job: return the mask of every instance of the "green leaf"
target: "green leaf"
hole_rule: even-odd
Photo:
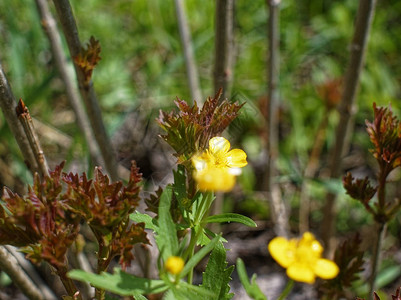
[[[137,223],[145,223],[145,228],[153,230],[155,232],[159,231],[158,230],[158,223],[156,219],[149,216],[150,215],[139,213],[141,212],[136,211],[136,212],[131,214],[130,217],[131,220]]]
[[[182,278],[186,276],[203,258],[205,256],[212,250],[220,239],[219,235],[212,240],[211,240],[209,244],[202,248],[185,264],[184,268],[180,274],[179,273],[179,278]]]
[[[210,216],[205,220],[208,223],[221,223],[226,222],[230,223],[231,222],[235,222],[243,224],[250,227],[257,227],[257,224],[251,219],[245,216],[239,214],[231,213],[226,213],[222,214]]]
[[[185,168],[183,165],[179,164],[177,168],[177,171],[173,171],[174,175],[174,184],[173,188],[174,190],[174,194],[181,208],[184,208],[183,204],[183,200],[188,197],[187,196],[186,181]]]
[[[143,294],[151,294],[163,292],[168,288],[163,280],[152,280],[150,279],[137,277],[126,273],[119,269],[115,269],[115,274],[104,273],[100,274],[89,273],[82,270],[73,270],[68,273],[68,276],[73,279],[87,282],[96,287],[101,288],[119,295],[128,296],[132,295],[137,296]]]
[[[267,298],[262,292],[256,282],[256,275],[255,273],[252,277],[251,282],[249,282],[249,279],[243,262],[242,259],[238,258],[237,261],[237,272],[239,276],[241,282],[244,288],[247,293],[252,299],[259,300],[267,300]]]
[[[173,221],[172,217],[170,213],[170,209],[172,197],[172,191],[171,186],[167,186],[163,192],[160,198],[159,210],[158,213],[159,217],[158,221],[159,223],[159,227],[155,239],[162,256],[163,260],[166,261],[170,256],[177,255],[179,246],[178,241],[176,230],[176,227]]]
[[[203,274],[203,282],[202,287],[203,287],[209,290],[215,291],[215,296],[204,299],[211,300],[231,299],[234,295],[229,293],[230,290],[229,283],[231,279],[231,274],[235,266],[231,266],[226,269],[227,264],[226,259],[226,250],[224,247],[222,242],[218,242],[213,250],[211,254],[205,271]]]
[[[186,300],[190,299],[195,300],[214,299],[215,295],[214,291],[211,291],[199,286],[198,286],[186,283],[188,282],[181,281],[178,285],[174,285],[170,287],[169,291],[163,299],[166,300]]]

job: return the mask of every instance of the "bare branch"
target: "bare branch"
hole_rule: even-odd
[[[269,8],[268,34],[269,46],[267,74],[268,72],[268,100],[267,111],[265,112],[267,129],[268,134],[265,147],[268,157],[267,164],[264,176],[264,186],[267,192],[268,199],[274,213],[275,219],[275,230],[277,235],[284,236],[288,236],[288,216],[284,202],[283,202],[279,188],[274,182],[275,177],[277,172],[275,163],[278,156],[278,120],[277,120],[279,96],[279,86],[280,62],[280,50],[279,46],[280,42],[279,30],[280,26],[279,19],[279,10],[280,0],[267,0],[267,5]]]
[[[203,99],[201,93],[198,72],[196,65],[195,59],[193,53],[193,49],[191,39],[190,29],[187,21],[187,17],[185,11],[183,0],[175,0],[175,4],[178,23],[182,47],[184,54],[189,85],[191,93],[192,100],[195,100],[199,103],[203,103]]]
[[[17,104],[6,77],[4,73],[2,66],[0,62],[0,106],[8,125],[16,140],[24,158],[25,162],[32,173],[39,172],[39,167],[37,163],[33,152],[30,147],[28,139],[21,124],[18,119],[15,113],[15,108]]]
[[[49,176],[49,169],[46,158],[45,159],[44,153],[40,145],[39,140],[34,129],[33,122],[28,109],[25,105],[21,98],[16,109],[16,113],[21,123],[29,142],[31,148],[35,156],[35,158],[39,166],[41,176]]]
[[[11,255],[15,258],[16,261],[24,271],[32,280],[35,285],[41,292],[45,300],[56,300],[57,298],[54,294],[52,290],[46,285],[42,279],[37,273],[30,262],[27,260],[21,252],[17,251],[17,248],[14,247],[9,245],[4,246],[4,247],[9,253]]]
[[[42,294],[31,280],[21,268],[14,257],[8,253],[8,251],[2,246],[0,246],[0,268],[6,272],[12,280],[21,290],[29,299],[38,300],[43,300],[44,298]]]
[[[42,26],[49,40],[53,56],[55,60],[55,63],[61,78],[66,88],[66,94],[70,104],[76,116],[78,125],[83,133],[89,149],[92,158],[96,164],[104,166],[105,164],[100,152],[87,116],[84,108],[79,97],[79,93],[77,88],[68,72],[67,60],[62,48],[61,38],[57,30],[55,21],[50,11],[47,0],[35,0],[41,20]]]
[[[350,126],[352,118],[355,113],[354,105],[359,83],[360,76],[364,62],[365,53],[367,48],[367,44],[376,4],[376,0],[360,0],[356,19],[354,35],[350,47],[350,58],[345,76],[344,85],[344,90],[339,108],[339,112],[340,118],[339,123],[336,129],[336,136],[334,146],[331,153],[330,178],[337,178],[340,174],[342,157],[347,146],[346,144],[347,136],[350,132]],[[327,196],[324,212],[324,221],[322,235],[323,240],[326,245],[327,250],[332,248],[330,241],[334,231],[334,226],[335,210],[334,205],[336,196],[330,192]]]
[[[216,3],[215,28],[215,52],[214,75],[214,89],[216,94],[221,87],[223,91],[222,99],[228,98],[229,93],[232,76],[233,48],[234,44],[233,39],[233,24],[234,4],[234,0],[218,0]]]
[[[84,101],[92,128],[97,142],[100,148],[105,164],[105,168],[113,180],[118,180],[117,164],[112,145],[106,132],[103,121],[102,115],[94,89],[93,84],[91,80],[88,81],[82,69],[74,62],[74,66],[77,76],[78,84],[81,95]],[[76,58],[81,52],[82,46],[79,38],[78,31],[71,7],[68,0],[53,0],[66,40],[72,58]]]

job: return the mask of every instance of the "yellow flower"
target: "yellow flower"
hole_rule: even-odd
[[[288,277],[294,280],[311,284],[313,284],[316,276],[326,279],[331,279],[336,277],[339,271],[338,266],[330,260],[321,258],[323,248],[319,242],[315,238],[313,234],[307,232],[303,234],[302,239],[292,239],[288,240],[282,237],[276,237],[269,243],[268,248],[271,255],[282,267],[286,268]]]
[[[184,261],[181,257],[175,256],[170,256],[165,263],[165,269],[170,273],[175,275],[180,273],[184,267]]]
[[[209,149],[202,153],[194,155],[192,162],[195,168],[194,177],[198,184],[198,188],[201,190],[222,191],[229,191],[235,186],[235,176],[240,174],[241,172],[240,168],[247,165],[246,157],[247,157],[246,153],[240,149],[234,149],[230,150],[230,145],[229,141],[222,137],[215,137],[209,140]]]

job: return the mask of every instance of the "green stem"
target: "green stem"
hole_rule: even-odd
[[[277,300],[282,300],[286,299],[286,298],[291,291],[293,287],[294,281],[290,279],[289,280],[285,288]]]
[[[203,232],[203,231],[205,225],[202,221],[208,216],[213,199],[213,192],[209,192],[205,194],[205,199],[201,202],[196,210],[193,223],[193,227],[191,229],[191,235],[190,242],[186,251],[183,257],[187,260],[190,260],[194,254],[195,250],[196,243]],[[188,283],[192,285],[193,275],[193,270],[192,268],[188,274]]]
[[[71,279],[67,277],[67,267],[59,267],[61,268],[56,268],[56,272],[65,288],[69,296],[74,297],[76,297],[76,299],[82,299],[82,297],[74,283]]]
[[[373,298],[373,293],[375,289],[375,284],[377,273],[380,263],[381,245],[384,238],[386,225],[385,223],[377,223],[378,227],[377,233],[378,231],[376,243],[374,248],[374,252],[372,258],[372,269],[371,274],[369,280],[369,289],[368,300],[372,300]]]

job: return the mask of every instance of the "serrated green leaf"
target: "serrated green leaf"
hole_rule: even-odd
[[[259,300],[267,300],[267,298],[262,292],[256,282],[256,275],[255,273],[252,277],[251,283],[249,280],[244,263],[243,263],[242,259],[238,258],[237,261],[237,272],[239,276],[241,282],[246,292],[252,299]]]
[[[134,293],[133,296],[135,300],[146,300],[148,299],[144,296],[138,293]]]
[[[170,291],[173,297],[168,299],[181,300],[186,300],[190,299],[192,300],[196,300],[213,299],[209,297],[214,297],[215,295],[215,291],[211,291],[199,286],[193,285],[183,281],[182,280],[179,284],[171,287],[169,293]]]
[[[213,240],[211,240],[209,244],[202,248],[185,264],[184,268],[180,274],[179,273],[179,278],[182,278],[186,276],[203,258],[205,256],[212,250],[220,239],[220,236],[216,236]]]
[[[136,212],[131,214],[130,217],[131,220],[137,223],[141,223],[141,222],[145,223],[145,228],[153,230],[155,232],[159,231],[158,230],[158,224],[157,220],[153,218],[146,214],[143,214],[137,211]]]
[[[181,206],[182,206],[182,202],[187,196],[185,168],[184,166],[179,164],[177,168],[177,171],[173,171],[174,175],[174,194],[180,205]]]
[[[170,213],[170,209],[172,197],[172,193],[171,186],[167,186],[163,192],[160,198],[159,211],[158,210],[159,220],[158,218],[159,226],[158,233],[155,238],[157,244],[162,256],[163,260],[166,261],[170,256],[177,255],[179,246],[178,241],[176,230],[176,227],[173,221],[172,217]]]
[[[115,269],[115,274],[105,273],[100,274],[89,273],[82,270],[73,270],[68,273],[68,277],[85,282],[87,282],[96,287],[101,288],[119,295],[127,296],[145,294],[151,294],[163,292],[168,288],[163,280],[153,280],[134,276],[121,271],[121,269]]]
[[[250,227],[257,227],[257,224],[251,219],[245,216],[239,214],[231,213],[225,213],[223,214],[222,214],[210,216],[205,220],[205,222],[210,223],[222,223],[226,222],[230,223],[231,222],[235,222],[243,224]]]
[[[206,288],[206,289],[215,291],[215,295],[212,297],[204,298],[210,300],[216,300],[231,299],[233,295],[229,293],[230,290],[229,283],[231,279],[231,274],[235,266],[231,266],[226,269],[227,264],[226,259],[226,250],[223,245],[222,242],[218,242],[214,248],[211,254],[205,271],[203,274],[203,282],[202,287]]]

